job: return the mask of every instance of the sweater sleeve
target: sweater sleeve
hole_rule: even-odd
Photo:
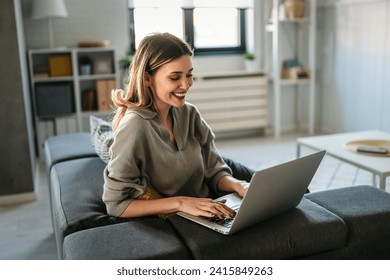
[[[225,176],[233,174],[232,172],[219,153],[215,145],[215,136],[210,127],[202,117],[198,111],[199,110],[195,110],[195,116],[192,118],[195,122],[195,130],[200,144],[202,148],[202,154],[204,162],[205,170],[205,182],[214,193],[219,194],[218,187],[218,183],[219,179]]]
[[[133,113],[133,115],[125,115],[120,124],[116,132],[115,139],[110,149],[111,158],[104,171],[104,182],[103,201],[105,202],[109,215],[118,216],[123,213],[132,200],[143,194],[146,188],[147,184],[142,178],[138,164],[143,150],[142,140],[142,126],[141,119],[136,117]]]

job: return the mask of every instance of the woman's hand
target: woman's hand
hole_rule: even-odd
[[[217,217],[221,219],[226,218],[232,218],[235,216],[236,212],[230,208],[225,204],[226,200],[217,201],[207,198],[182,197],[181,197],[178,197],[179,205],[178,210],[195,216],[213,217]]]
[[[152,215],[161,215],[174,213],[178,211],[184,212],[196,216],[226,218],[232,218],[235,216],[236,212],[224,204],[227,200],[215,201],[209,198],[201,198],[178,196],[179,197],[174,197],[155,199],[134,199],[127,207],[120,217],[138,217]]]
[[[243,198],[245,195],[249,186],[249,183],[245,181],[241,181],[237,182],[238,186],[237,186],[235,191],[237,192],[239,196]]]
[[[222,191],[231,192],[236,192],[240,197],[244,197],[249,186],[249,183],[245,181],[238,180],[234,178],[231,176],[224,176],[219,180],[218,185],[218,189]]]

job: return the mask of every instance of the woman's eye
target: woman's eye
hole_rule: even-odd
[[[170,79],[174,81],[180,80],[179,79],[179,77],[171,77]]]

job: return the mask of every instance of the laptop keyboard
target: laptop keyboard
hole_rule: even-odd
[[[204,219],[206,219],[211,222],[227,228],[230,228],[232,226],[234,219],[235,218],[221,218],[223,219],[216,217],[208,217]],[[237,212],[240,206],[241,205],[237,205],[231,208],[233,209],[233,210]]]
[[[234,218],[225,218],[221,219],[217,217],[213,217],[209,218],[205,218],[209,221],[216,224],[223,226],[227,228],[230,228],[233,222]]]

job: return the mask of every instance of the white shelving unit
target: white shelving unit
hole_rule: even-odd
[[[301,18],[291,19],[283,19],[280,14],[280,5],[284,2],[281,0],[272,0],[272,11],[271,24],[267,25],[266,30],[272,33],[272,61],[271,80],[273,84],[274,109],[274,137],[279,138],[281,134],[281,117],[282,111],[281,104],[281,100],[286,87],[295,87],[295,91],[299,91],[303,87],[308,87],[308,133],[313,135],[315,122],[315,91],[316,75],[315,71],[316,61],[315,57],[316,25],[316,0],[306,0],[306,7],[305,16]],[[282,79],[282,64],[284,59],[290,59],[292,58],[300,61],[305,61],[305,66],[310,70],[309,79]],[[292,57],[287,57],[283,51],[286,46],[281,43],[286,36],[292,34],[286,34],[286,30],[294,30],[295,36],[292,41],[296,50]],[[306,58],[301,57],[299,51],[302,47],[307,47]],[[305,31],[307,34],[300,34]],[[305,37],[304,41],[301,39]]]
[[[98,81],[110,82],[113,87],[119,87],[119,75],[115,52],[113,48],[57,48],[53,49],[33,49],[28,51],[30,83],[34,113],[36,134],[38,149],[38,154],[42,155],[42,144],[47,137],[58,134],[81,131],[89,131],[89,115],[99,115],[103,117],[109,113],[109,109],[105,109],[100,106],[99,99],[99,95],[105,94],[110,95],[110,89],[105,93],[97,93],[97,87]],[[89,102],[90,100],[89,108],[85,107],[85,97],[86,91],[91,91]],[[82,65],[90,65],[82,69]]]

